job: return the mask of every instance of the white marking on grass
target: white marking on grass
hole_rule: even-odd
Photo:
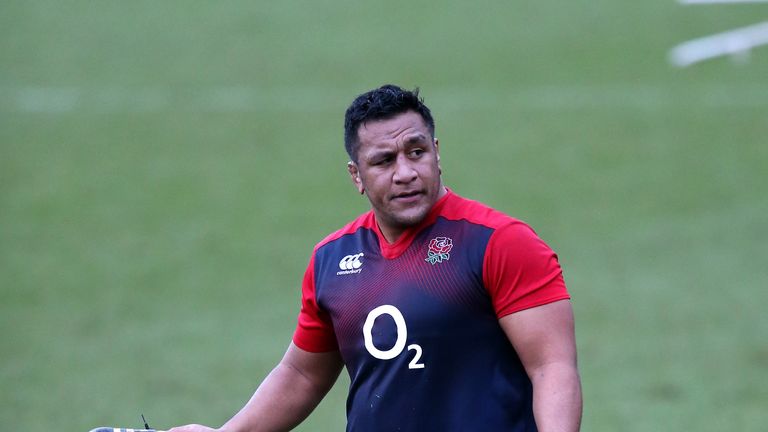
[[[198,113],[238,113],[259,112],[318,113],[343,112],[352,97],[344,97],[348,92],[330,88],[302,87],[260,89],[255,87],[241,86],[191,89],[174,89],[163,87],[129,88],[125,87],[84,88],[66,87],[0,87],[0,112],[13,112],[25,114],[49,114],[84,113],[91,114],[187,112]],[[445,112],[458,112],[507,109],[554,111],[585,109],[628,109],[649,110],[677,106],[702,106],[710,108],[759,107],[768,106],[768,84],[760,83],[717,84],[700,84],[680,88],[667,85],[618,83],[599,85],[547,85],[514,87],[503,89],[438,87],[430,90],[428,102],[433,108]]]
[[[768,22],[758,24],[688,41],[673,48],[669,54],[670,60],[675,66],[684,67],[710,59],[726,55],[730,55],[742,60],[746,60],[751,49],[768,43]]]
[[[74,110],[79,102],[80,94],[80,90],[76,88],[56,87],[30,87],[19,89],[16,93],[16,105],[18,110],[24,112],[44,112],[53,113],[66,112]]]
[[[172,108],[172,95],[169,90],[162,88],[144,88],[134,89],[115,87],[108,87],[99,89],[90,89],[82,92],[83,96],[81,100],[84,109],[100,112],[156,112],[166,110]]]
[[[760,83],[743,83],[739,84],[714,84],[677,88],[659,85],[628,84],[573,86],[539,86],[502,90],[472,90],[468,89],[451,91],[436,90],[429,100],[443,112],[448,111],[457,112],[482,109],[520,109],[527,110],[560,111],[588,109],[619,109],[652,110],[674,107],[702,106],[708,108],[748,108],[768,106],[768,85]]]

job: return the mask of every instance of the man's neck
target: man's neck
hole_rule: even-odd
[[[386,241],[390,244],[395,243],[408,229],[420,224],[423,220],[410,226],[399,226],[383,227],[378,216],[376,218],[376,222],[380,232]],[[434,207],[448,192],[446,188],[441,183],[437,199],[425,216],[426,219]]]

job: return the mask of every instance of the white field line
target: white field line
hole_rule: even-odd
[[[291,88],[220,87],[183,90],[159,87],[146,88],[30,87],[0,87],[0,112],[40,114],[86,113],[90,114],[187,112],[200,113],[277,112],[320,113],[342,113],[354,95],[347,97],[347,91],[321,87]],[[751,107],[768,107],[768,83],[741,83],[733,84],[692,86],[680,89],[665,85],[635,84],[524,86],[506,89],[468,88],[434,88],[425,94],[429,105],[440,112],[463,112],[481,110],[538,110],[547,111],[614,108],[643,109],[647,110],[678,106],[701,106],[710,108]]]
[[[686,67],[699,62],[726,55],[739,56],[747,56],[751,49],[768,43],[768,22],[761,23],[688,41],[673,48],[669,53],[670,60],[675,66]]]

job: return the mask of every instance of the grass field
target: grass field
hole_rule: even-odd
[[[684,40],[768,19],[768,5],[682,6],[671,1],[471,2],[261,2],[145,1],[53,2],[6,1],[0,8],[0,425],[26,431],[85,431],[99,425],[140,426],[140,412],[157,428],[190,422],[220,425],[240,407],[287,347],[298,311],[300,279],[313,244],[368,207],[347,181],[342,143],[342,112],[355,95],[385,82],[420,87],[437,120],[445,182],[458,193],[487,203],[529,222],[559,254],[574,302],[585,403],[584,431],[763,431],[768,423],[768,126],[768,48],[757,49],[744,65],[720,58],[682,71],[667,65],[667,50]],[[344,430],[345,376],[299,431]]]

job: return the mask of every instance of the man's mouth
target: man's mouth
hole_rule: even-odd
[[[402,201],[412,201],[416,200],[422,195],[422,191],[408,191],[410,192],[405,192],[396,194],[393,196],[393,200]]]

